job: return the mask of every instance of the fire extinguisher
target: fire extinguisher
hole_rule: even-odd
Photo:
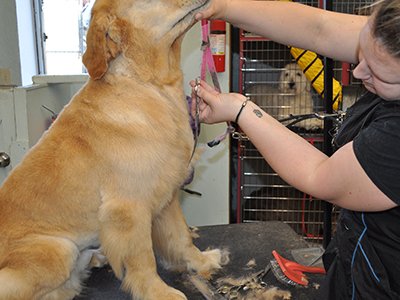
[[[215,66],[217,72],[225,72],[225,58],[226,36],[226,22],[221,20],[210,20],[210,46]]]

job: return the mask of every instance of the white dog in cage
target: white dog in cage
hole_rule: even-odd
[[[295,121],[295,117],[314,113],[314,103],[311,88],[311,84],[307,79],[297,63],[288,63],[282,70],[280,74],[278,84],[257,84],[250,87],[245,91],[247,95],[270,114],[279,120],[287,119],[293,115],[293,119],[283,123],[288,124]],[[294,124],[293,125],[306,130],[315,130],[323,128],[323,122],[316,118],[310,118]]]
[[[297,63],[288,63],[281,72],[280,76],[279,87],[282,92],[287,93],[291,95],[310,95],[311,89],[311,85],[303,73],[303,72]]]
[[[306,115],[314,112],[314,104],[311,89],[311,84],[297,63],[290,63],[285,66],[280,75],[279,88],[284,97],[282,110],[287,108],[287,115]],[[323,122],[316,118],[311,118],[295,124],[297,126],[309,130],[315,130],[323,127]]]

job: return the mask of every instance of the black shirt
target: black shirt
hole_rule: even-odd
[[[388,196],[391,200],[400,205],[400,101],[386,101],[369,92],[364,95],[347,111],[345,120],[334,143],[339,147],[353,139],[353,149],[358,161],[368,176],[380,190]],[[361,228],[366,228],[366,236],[368,240],[387,273],[391,289],[400,295],[400,281],[398,277],[400,273],[400,206],[381,212],[355,212],[343,210],[343,214],[352,219]]]

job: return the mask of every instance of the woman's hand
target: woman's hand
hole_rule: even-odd
[[[206,9],[197,13],[195,17],[197,19],[195,20],[210,19],[225,19],[226,14],[226,10],[231,0],[210,0],[210,2]]]
[[[211,124],[227,121],[234,121],[240,109],[242,104],[246,99],[243,95],[236,93],[219,93],[204,81],[201,81],[199,86],[196,86],[196,82],[193,79],[190,83],[192,90],[192,115],[195,116],[198,109],[200,121],[204,123]],[[196,107],[196,102],[198,102],[198,107]],[[198,101],[196,99],[198,96]]]

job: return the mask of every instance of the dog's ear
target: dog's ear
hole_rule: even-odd
[[[125,21],[116,18],[106,14],[98,13],[93,13],[87,36],[87,47],[83,57],[83,63],[86,67],[90,76],[96,80],[102,78],[107,71],[109,62],[119,54],[122,50],[122,46],[126,29]]]

